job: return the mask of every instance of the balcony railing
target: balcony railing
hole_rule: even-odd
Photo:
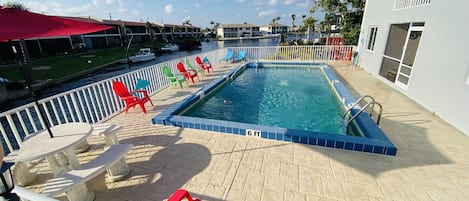
[[[6,154],[21,147],[21,144],[25,136],[30,135],[41,130],[45,129],[45,124],[38,115],[40,109],[44,111],[46,117],[46,121],[52,126],[66,123],[75,122],[100,123],[122,112],[125,107],[124,103],[115,95],[112,89],[112,81],[117,80],[122,81],[130,90],[135,88],[137,78],[149,80],[151,84],[147,91],[152,95],[169,86],[168,82],[162,71],[162,66],[168,66],[172,68],[173,73],[177,74],[176,66],[177,62],[186,59],[195,63],[193,54],[189,56],[164,62],[104,80],[56,95],[39,100],[41,108],[38,108],[33,102],[2,113],[0,113],[0,130],[3,146]],[[236,53],[242,50],[246,51],[247,59],[272,60],[288,60],[303,61],[326,62],[336,60],[350,60],[352,54],[353,46],[292,46],[285,47],[279,46],[273,47],[235,47],[225,48],[199,54],[199,56],[207,56],[214,66],[220,64],[221,60],[229,49]]]
[[[431,3],[431,0],[395,0],[394,6],[394,10],[404,9],[409,8],[417,7],[421,6],[428,5]]]

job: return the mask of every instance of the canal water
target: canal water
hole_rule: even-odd
[[[121,64],[112,67],[117,70],[110,71],[104,70],[88,74],[82,77],[81,77],[49,87],[36,93],[40,99],[51,96],[77,88],[83,86],[102,80],[106,79],[155,64],[186,56],[210,51],[226,47],[245,47],[268,46],[277,46],[280,42],[279,38],[270,38],[266,39],[244,40],[217,41],[203,42],[200,50],[179,51],[157,55],[156,59],[151,61],[132,64],[130,70],[127,64]],[[29,103],[33,101],[30,97],[7,102],[0,104],[0,113]]]

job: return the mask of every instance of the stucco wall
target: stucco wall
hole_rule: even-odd
[[[469,85],[466,81],[469,75],[469,27],[467,19],[469,19],[469,1],[462,0],[452,1],[432,1],[430,5],[393,11],[394,0],[376,0],[367,2],[365,16],[363,21],[359,43],[360,66],[366,70],[390,85],[395,87],[393,83],[378,75],[380,68],[388,36],[390,25],[394,24],[414,22],[425,22],[424,30],[422,35],[414,64],[412,75],[407,91],[396,87],[406,95],[460,130],[469,136]],[[373,53],[365,49],[370,26],[378,26],[378,32]]]

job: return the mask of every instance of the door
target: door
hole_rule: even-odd
[[[423,26],[411,26],[407,37],[406,44],[405,43],[402,59],[400,64],[398,73],[396,81],[396,85],[404,89],[407,89],[408,84],[412,74],[413,66],[416,56],[416,55],[420,40],[423,30]]]
[[[407,89],[410,79],[411,79],[413,67],[420,40],[424,27],[424,23],[406,23],[402,24],[391,24],[390,30],[379,74],[403,89]]]

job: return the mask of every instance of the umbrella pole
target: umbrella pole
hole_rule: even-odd
[[[26,65],[26,67],[30,66],[30,60],[25,41],[22,38],[19,43],[20,45],[21,52],[23,57],[23,61],[22,63],[19,55],[14,45],[11,45],[12,49],[16,56],[17,56],[20,67],[20,69],[24,77],[29,91],[39,111],[39,117],[44,123],[50,137],[52,138],[54,137],[50,128],[49,122],[46,120],[45,115],[42,109],[41,105],[38,101],[38,99],[32,87],[31,81],[32,82],[31,78],[26,72],[24,68]],[[24,66],[23,64],[24,61]]]
[[[130,39],[127,45],[126,52],[127,63],[130,70],[131,67],[131,63],[130,61],[128,52],[133,38],[133,35],[131,35]]]

